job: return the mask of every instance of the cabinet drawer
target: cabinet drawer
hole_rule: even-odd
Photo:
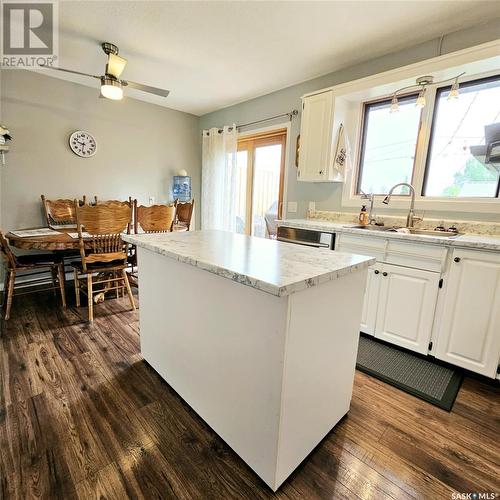
[[[443,272],[448,251],[445,247],[436,246],[425,244],[419,244],[396,241],[389,240],[387,246],[385,257],[385,263],[400,265],[413,268],[437,272]]]
[[[378,261],[383,262],[385,256],[386,240],[379,238],[370,238],[363,235],[341,234],[337,245],[336,246],[336,250],[368,256],[376,258]]]

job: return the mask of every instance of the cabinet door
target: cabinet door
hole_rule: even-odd
[[[428,346],[431,334],[439,286],[439,273],[432,272],[392,265],[384,264],[382,268],[379,298],[377,313],[375,337],[423,354],[428,353]]]
[[[375,325],[381,278],[380,265],[375,264],[369,268],[368,273],[361,319],[360,331],[373,336],[375,332]]]
[[[453,253],[449,275],[445,283],[446,287],[442,321],[436,348],[436,357],[448,362],[490,377],[495,377],[500,353],[500,256],[494,253],[456,249]]]
[[[326,179],[329,160],[332,130],[333,104],[334,100],[332,91],[329,91],[304,98],[303,103],[303,109],[301,123],[301,131],[298,176],[298,181],[320,181]]]

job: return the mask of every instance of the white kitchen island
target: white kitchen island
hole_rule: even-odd
[[[368,257],[295,245],[220,231],[199,231],[193,232],[127,236],[123,238],[138,247],[141,352],[144,358],[168,383],[272,489],[276,490],[323,438],[349,410],[353,384],[362,305],[368,266],[376,261]]]

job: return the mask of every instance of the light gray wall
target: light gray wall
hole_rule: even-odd
[[[301,103],[300,98],[303,94],[327,87],[414,63],[437,56],[440,40],[435,39],[401,51],[397,52],[351,67],[251,100],[201,116],[200,125],[201,129],[235,123],[240,124],[250,122],[289,111],[295,108],[300,111]],[[309,201],[315,201],[317,210],[341,210],[342,185],[326,183],[301,183],[296,181],[295,166],[289,166],[290,170],[288,178],[288,201],[298,201],[298,214],[289,214],[289,217],[305,217]],[[442,41],[441,54],[452,52],[500,38],[500,19],[488,23],[449,34]],[[500,221],[500,214],[481,214],[437,212],[426,212],[426,217],[439,217],[455,219],[484,220]],[[290,139],[294,145],[300,129],[300,115],[292,123]],[[390,209],[381,209],[377,208],[377,213],[399,213]]]
[[[131,99],[115,102],[98,98],[98,90],[25,70],[3,70],[1,76],[1,122],[8,125],[14,137],[5,167],[1,168],[1,224],[4,230],[40,225],[43,223],[40,199],[41,194],[55,198],[68,198],[97,195],[101,199],[126,199],[130,196],[147,203],[150,196],[154,196],[157,202],[171,200],[172,176],[180,169],[185,169],[192,177],[195,199],[200,200],[200,176],[201,166],[199,142],[199,117]],[[97,152],[94,157],[83,159],[72,153],[68,145],[69,134],[78,129],[89,131],[97,140]]]

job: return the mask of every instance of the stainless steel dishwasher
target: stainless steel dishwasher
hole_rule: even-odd
[[[277,240],[294,244],[319,248],[326,248],[334,250],[335,246],[335,233],[298,228],[294,228],[285,226],[279,226],[277,232]]]

